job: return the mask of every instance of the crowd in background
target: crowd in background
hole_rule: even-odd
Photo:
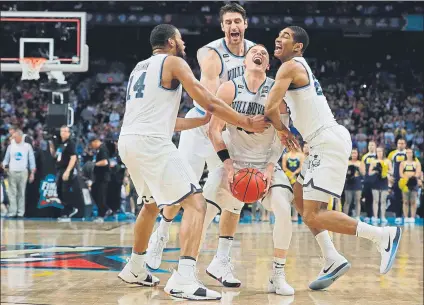
[[[361,63],[360,59],[346,61],[307,57],[315,76],[319,79],[330,106],[338,122],[346,126],[351,133],[353,145],[358,150],[360,157],[368,151],[368,142],[373,141],[387,153],[396,148],[396,141],[401,137],[405,139],[408,147],[412,148],[414,156],[423,162],[424,142],[424,100],[422,86],[424,82],[422,71],[418,72],[409,65],[403,62],[393,61],[386,57],[372,65]],[[107,71],[107,66],[101,60],[93,61],[89,73],[67,75],[67,80],[70,84],[69,102],[75,110],[76,124],[72,135],[80,166],[93,160],[93,149],[90,145],[91,139],[98,139],[108,147],[109,156],[116,164],[120,163],[116,145],[125,109],[126,82],[115,84],[104,84],[96,81],[96,66]],[[44,127],[46,121],[47,107],[49,96],[39,90],[39,81],[20,81],[20,74],[6,73],[1,75],[1,115],[0,128],[2,160],[10,141],[11,128],[21,128],[31,141],[36,153],[38,149],[47,150],[49,146],[49,134]],[[127,175],[118,178],[122,191],[122,199],[128,212],[135,212],[134,190]],[[184,116],[193,106],[193,100],[184,91],[178,116]],[[136,62],[126,63],[114,63],[110,71],[124,73],[124,80]],[[196,59],[190,56],[187,60],[197,77],[201,75]],[[270,77],[274,76],[278,68],[278,63],[274,58],[271,62]],[[173,140],[178,145],[179,133],[175,133]],[[122,207],[117,205],[114,214]]]

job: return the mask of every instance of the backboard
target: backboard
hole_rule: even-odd
[[[53,71],[72,72],[84,72],[88,70],[88,47],[86,44],[86,12],[47,12],[31,11],[1,11],[1,15],[0,19],[2,26],[2,30],[0,34],[0,68],[2,72],[20,72],[22,70],[19,60],[25,57],[42,57],[49,60],[42,67],[41,72]]]

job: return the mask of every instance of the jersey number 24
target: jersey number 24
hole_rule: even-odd
[[[144,91],[145,87],[144,83],[146,75],[146,72],[143,72],[139,77],[132,88],[132,89],[136,94],[135,93],[135,98],[142,98],[144,95]],[[132,83],[133,81],[134,75],[132,75],[129,81],[127,89],[126,101],[128,102],[131,98],[131,93],[130,95]]]

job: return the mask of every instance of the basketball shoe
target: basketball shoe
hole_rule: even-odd
[[[380,273],[385,274],[391,269],[396,256],[402,234],[402,230],[398,227],[382,227],[383,232],[382,236],[380,240],[376,242],[377,248],[381,255]]]
[[[319,274],[317,279],[310,283],[309,288],[313,290],[321,290],[327,288],[335,281],[340,277],[346,273],[351,267],[350,263],[343,256],[339,255],[336,259],[326,259],[324,265]]]
[[[126,265],[123,270],[119,273],[118,278],[127,283],[132,284],[136,284],[150,287],[155,286],[159,284],[159,279],[151,274],[147,269],[145,263],[142,267],[134,268],[134,263],[129,259]]]
[[[269,280],[268,287],[268,291],[272,293],[274,293],[285,296],[289,296],[294,295],[294,289],[287,283],[284,268],[273,268],[272,274]]]
[[[157,229],[152,235],[149,241],[146,258],[146,263],[148,267],[154,270],[157,270],[160,266],[162,259],[164,249],[169,239],[169,234],[168,230],[165,234],[160,234],[159,229]]]
[[[204,286],[197,278],[194,274],[188,277],[181,275],[178,271],[174,270],[172,275],[169,279],[164,289],[167,294],[174,298],[192,300],[221,300],[221,294],[215,291],[209,289]]]
[[[231,262],[231,259],[228,257],[218,258],[216,255],[206,270],[206,273],[213,278],[217,280],[221,283],[226,287],[232,287],[232,288],[241,286],[241,281],[235,278],[233,273],[234,267]]]

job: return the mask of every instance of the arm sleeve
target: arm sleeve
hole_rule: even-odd
[[[36,165],[34,152],[32,146],[28,144],[28,152],[29,164],[29,168],[32,172],[36,167]]]
[[[5,155],[5,157],[3,161],[3,167],[7,166],[8,164],[9,166],[10,158],[10,144],[7,148]]]

